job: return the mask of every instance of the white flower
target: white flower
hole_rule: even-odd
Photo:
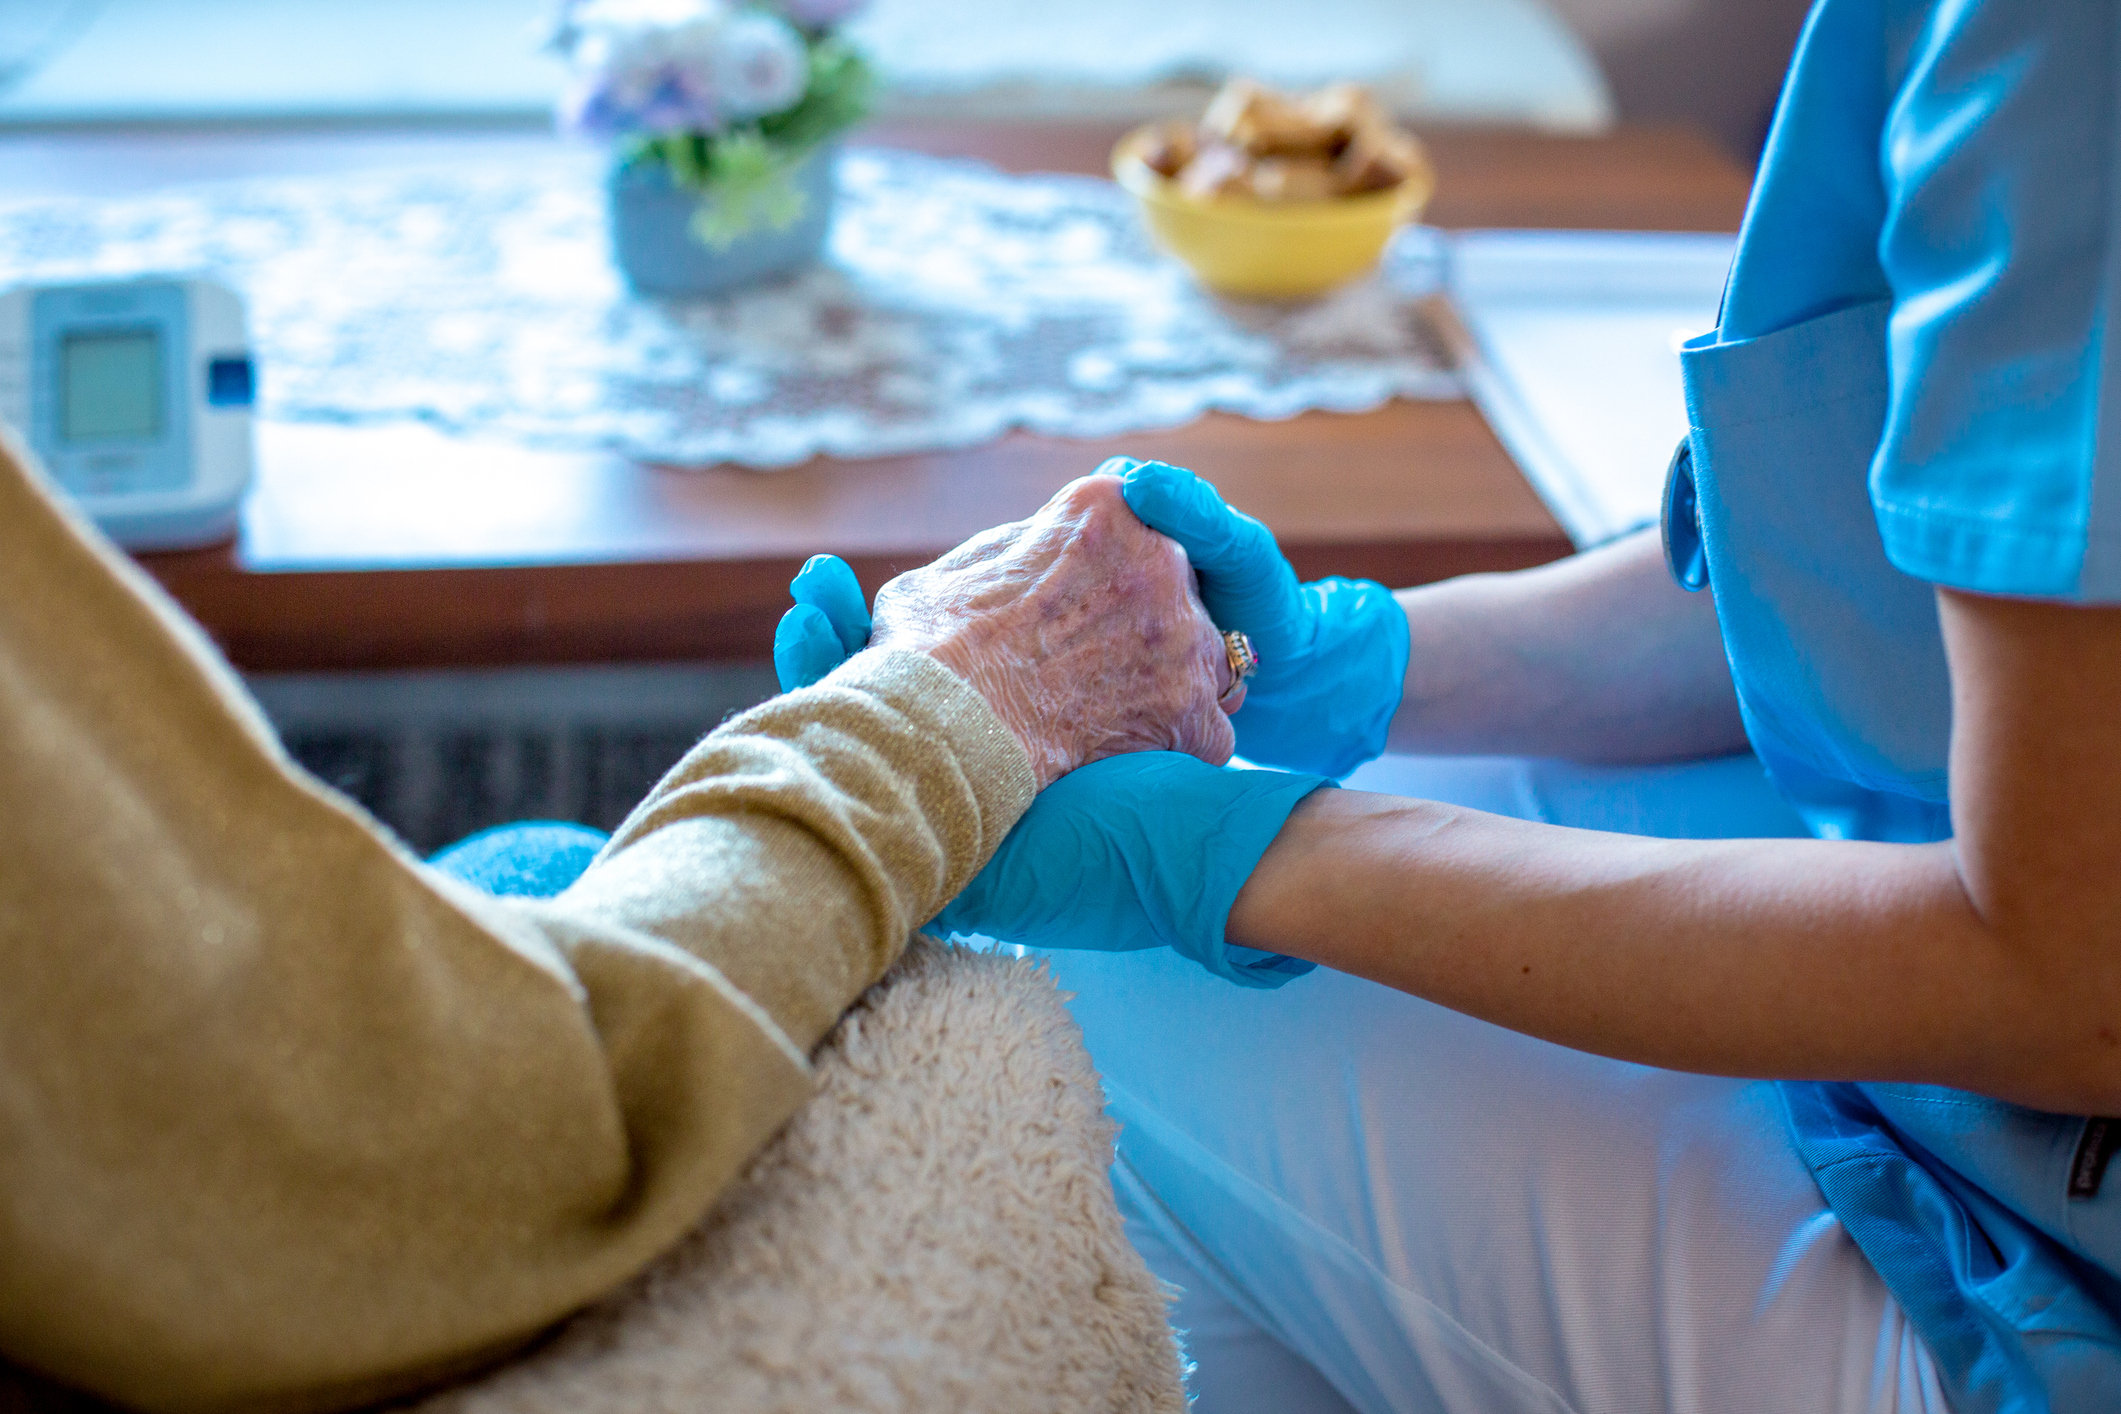
[[[808,84],[808,54],[802,36],[780,15],[755,8],[737,8],[727,0],[574,0],[559,12],[552,45],[567,57],[572,73],[560,107],[561,124],[571,130],[604,138],[628,134],[719,133],[728,123],[782,112],[800,100]]]
[[[762,11],[748,10],[736,13],[721,24],[711,46],[711,87],[724,112],[734,117],[757,117],[781,112],[801,100],[808,83],[807,53],[801,38],[784,20]]]

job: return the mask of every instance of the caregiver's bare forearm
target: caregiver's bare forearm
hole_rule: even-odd
[[[1562,829],[1435,803],[1329,790],[1300,806],[1239,897],[1227,928],[1230,941],[1316,960],[1535,1036],[1622,1059],[1690,1071],[1761,1077],[1895,1080],[1947,1084],[2069,1113],[2121,1111],[2121,1055],[2110,1043],[2117,965],[2081,939],[2015,936],[1988,927],[1968,899],[1949,844],[1918,846],[1809,841],[1671,841]]]
[[[1671,581],[1654,531],[1550,565],[1515,573],[1469,576],[1398,593],[1409,620],[1411,647],[1405,693],[1389,737],[1392,750],[1446,754],[1516,754],[1613,763],[1693,759],[1743,749],[1745,741],[1710,594],[1687,594]]]

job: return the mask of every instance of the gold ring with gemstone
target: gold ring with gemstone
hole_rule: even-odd
[[[1227,658],[1232,674],[1231,691],[1258,670],[1261,661],[1248,636],[1243,631],[1231,630],[1222,634]]]

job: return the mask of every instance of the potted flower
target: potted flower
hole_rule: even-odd
[[[571,70],[558,112],[562,129],[609,142],[614,150],[608,189],[614,255],[632,287],[646,293],[701,293],[733,287],[814,259],[828,232],[833,202],[835,138],[866,115],[872,74],[859,52],[835,31],[867,0],[564,0],[552,40]]]

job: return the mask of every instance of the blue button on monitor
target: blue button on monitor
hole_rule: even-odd
[[[216,357],[209,362],[207,400],[210,405],[220,407],[250,407],[255,401],[255,373],[253,361],[247,356]]]

